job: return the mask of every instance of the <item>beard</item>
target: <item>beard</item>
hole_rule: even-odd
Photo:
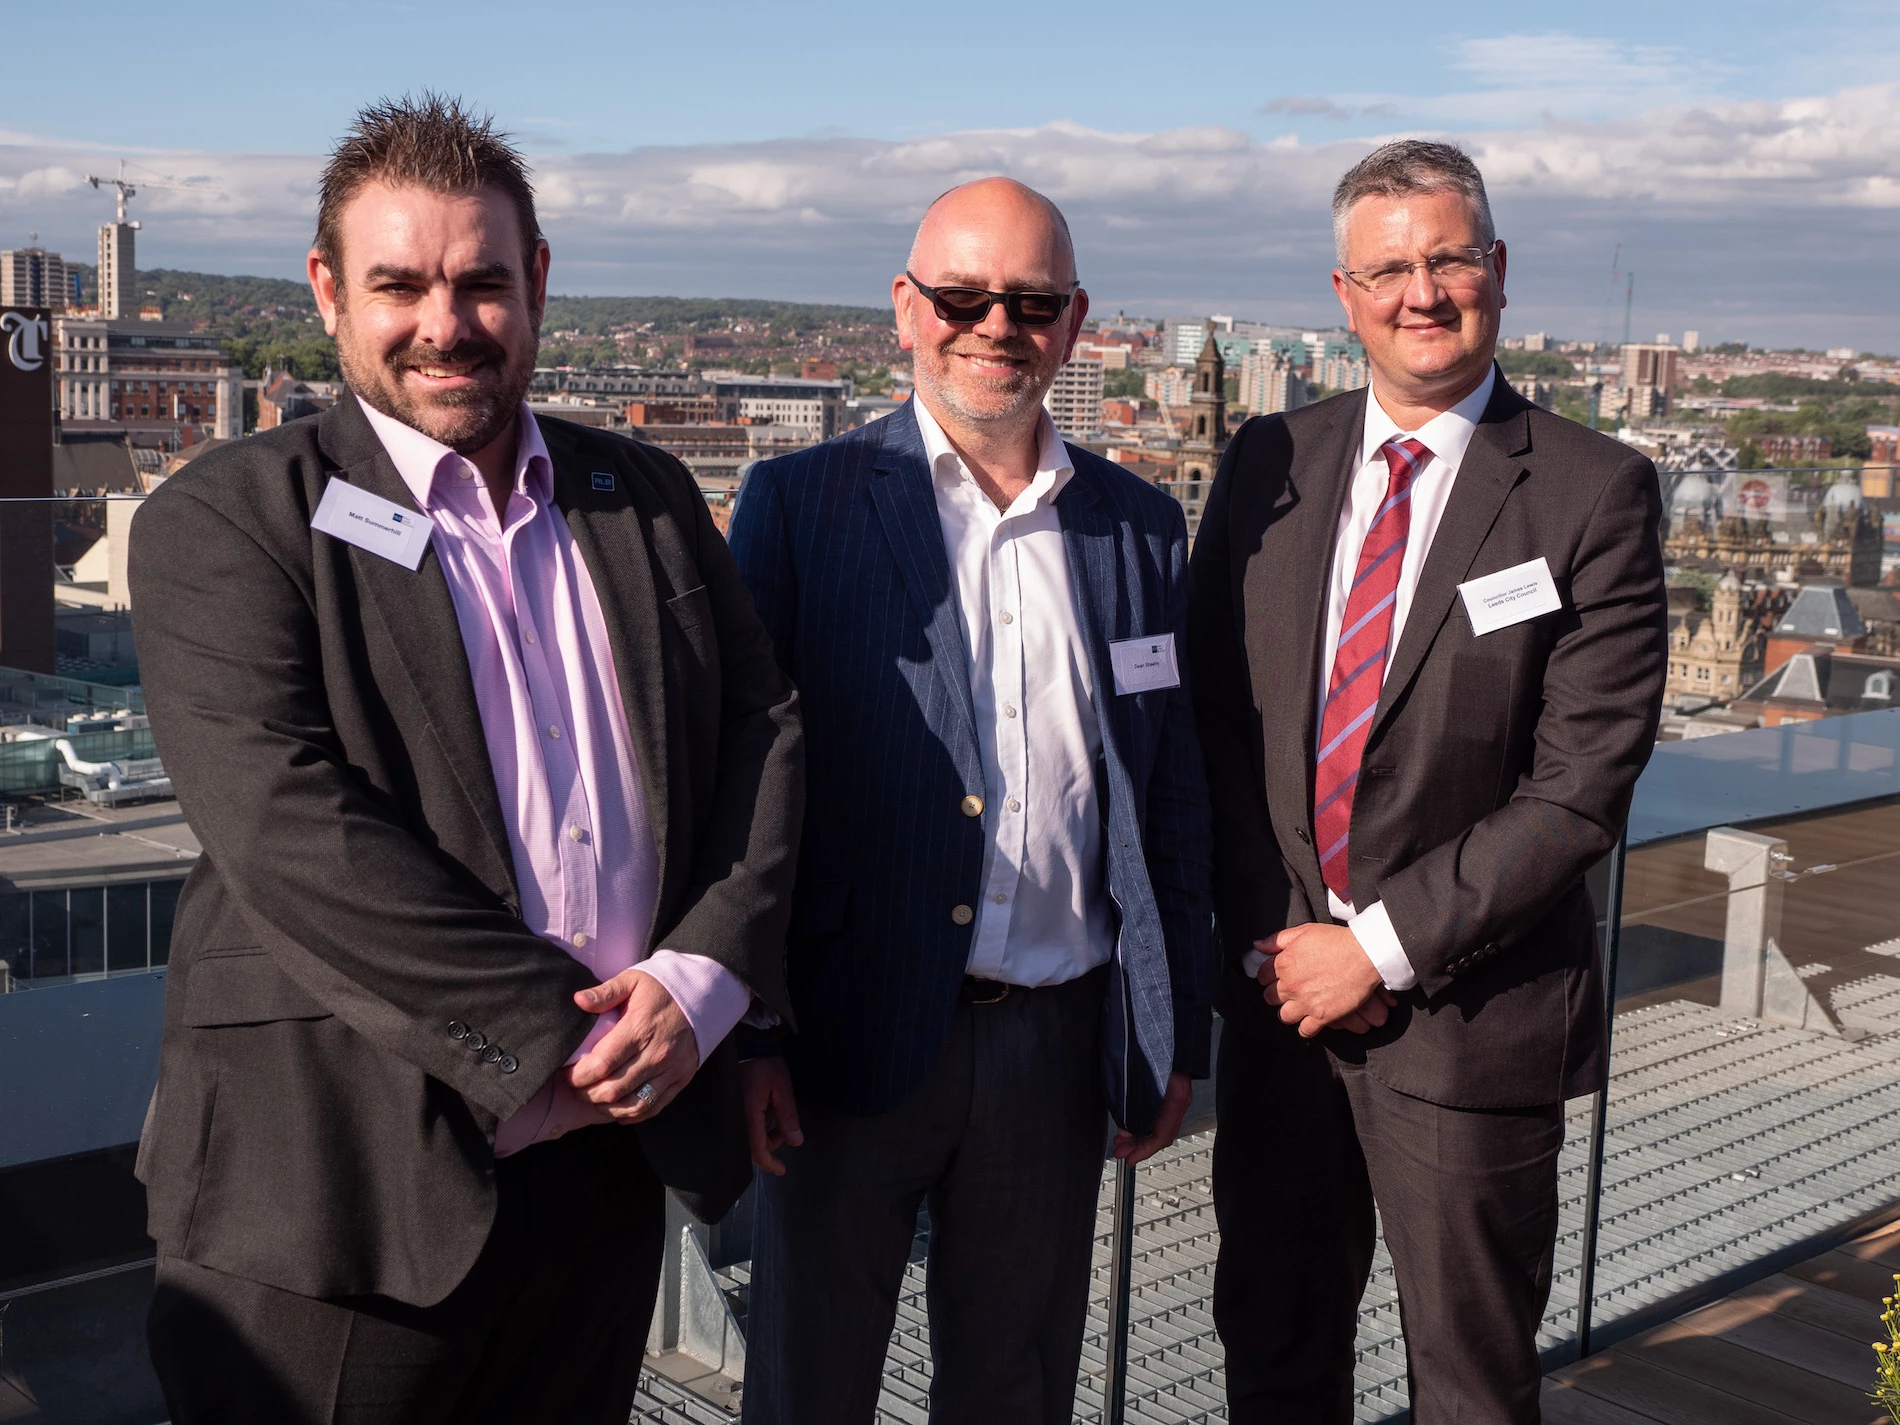
[[[471,337],[445,351],[427,343],[412,343],[380,355],[355,342],[347,318],[340,313],[336,345],[342,377],[353,393],[367,404],[465,456],[487,448],[513,423],[531,382],[538,350],[538,339],[532,339],[514,352],[488,337]],[[424,394],[413,389],[404,378],[410,370],[436,365],[460,365],[472,362],[473,384],[451,391]]]
[[[1062,363],[1061,347],[1039,348],[1032,340],[1020,336],[1000,342],[963,334],[941,347],[918,346],[913,353],[913,374],[916,384],[931,396],[934,403],[969,425],[1012,424],[1040,405]],[[992,356],[1022,362],[1006,376],[978,377],[960,360],[961,356]]]

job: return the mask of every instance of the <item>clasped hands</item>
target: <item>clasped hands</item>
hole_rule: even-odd
[[[1363,1033],[1384,1024],[1397,999],[1384,986],[1382,977],[1348,926],[1308,923],[1292,927],[1255,942],[1253,948],[1266,958],[1255,974],[1268,1004],[1278,1006],[1282,1022],[1296,1024],[1302,1037],[1311,1038],[1327,1027]]]
[[[574,996],[577,1006],[597,1015],[621,1007],[622,1017],[587,1053],[555,1075],[556,1092],[570,1095],[597,1123],[640,1123],[657,1115],[690,1081],[700,1065],[697,1040],[689,1020],[660,981],[634,967]],[[655,1091],[643,1101],[636,1096],[647,1083]]]

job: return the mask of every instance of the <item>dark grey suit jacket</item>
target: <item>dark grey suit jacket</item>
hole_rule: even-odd
[[[1385,1027],[1365,1036],[1328,1031],[1328,1047],[1407,1095],[1459,1107],[1531,1106],[1593,1091],[1605,1077],[1601,972],[1584,872],[1615,845],[1657,728],[1666,664],[1666,619],[1656,471],[1637,451],[1526,403],[1499,375],[1425,561],[1364,752],[1349,835],[1352,902],[1383,902],[1419,977]],[[1249,422],[1236,434],[1213,484],[1194,554],[1188,645],[1215,815],[1215,896],[1224,952],[1219,1004],[1230,1025],[1267,1037],[1290,1035],[1238,964],[1253,940],[1291,924],[1330,919],[1312,831],[1315,723],[1325,597],[1338,522],[1363,437],[1366,391]],[[1457,584],[1545,557],[1564,601],[1560,611],[1475,637]]]
[[[519,920],[519,891],[455,611],[433,549],[415,572],[309,528],[326,483],[343,479],[410,509],[415,502],[353,398],[327,412],[206,455],[154,492],[133,524],[130,575],[144,684],[160,752],[204,851],[178,903],[158,1086],[139,1157],[159,1251],[306,1295],[378,1293],[419,1305],[441,1300],[465,1275],[487,1238],[494,1210],[493,1132],[567,1060],[592,1021],[571,999],[593,976]],[[616,437],[544,420],[556,496],[601,599],[659,858],[661,886],[648,944],[711,957],[739,976],[771,1010],[788,1017],[782,950],[803,809],[802,735],[795,699],[692,478],[673,458]],[[750,1176],[729,1046],[640,1134],[656,1173],[718,1214]]]

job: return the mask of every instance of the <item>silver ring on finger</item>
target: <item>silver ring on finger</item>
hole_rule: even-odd
[[[642,1084],[635,1092],[633,1097],[637,1106],[643,1108],[650,1104],[657,1096],[658,1091],[653,1082],[649,1081]]]

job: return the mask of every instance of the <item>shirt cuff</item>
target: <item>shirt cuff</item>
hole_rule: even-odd
[[[633,968],[654,978],[672,997],[693,1029],[701,1065],[751,1009],[753,997],[749,988],[737,976],[709,957],[659,948]]]
[[[1404,950],[1382,902],[1376,902],[1350,920],[1349,927],[1360,946],[1382,977],[1386,988],[1396,993],[1407,991],[1417,984],[1417,975]]]

